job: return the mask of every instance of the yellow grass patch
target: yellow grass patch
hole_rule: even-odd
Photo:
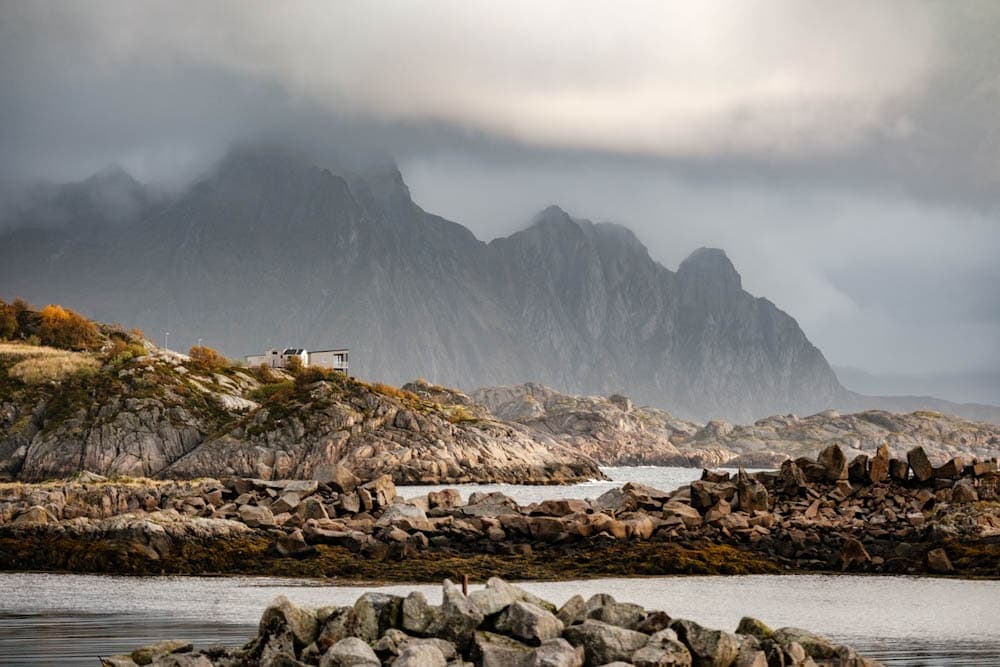
[[[59,382],[79,372],[93,372],[99,368],[100,362],[92,356],[84,353],[66,351],[48,347],[0,344],[0,358],[17,361],[8,371],[8,375],[26,384],[40,384],[48,382]]]
[[[62,354],[66,351],[51,347],[39,345],[32,345],[27,343],[9,342],[0,342],[0,359],[7,360],[18,360],[29,357],[33,357]]]

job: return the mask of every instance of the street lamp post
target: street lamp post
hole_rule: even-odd
[[[166,331],[164,333],[164,348],[165,350],[169,350],[169,337],[170,333]]]

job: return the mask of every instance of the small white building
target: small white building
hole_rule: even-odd
[[[349,366],[349,349],[343,348],[341,349],[318,350],[309,352],[309,365],[318,366],[342,371],[347,374]]]
[[[262,364],[272,368],[286,368],[292,358],[298,358],[304,367],[311,366],[325,367],[347,373],[349,365],[349,349],[345,348],[340,349],[322,350],[310,352],[302,348],[285,348],[284,350],[270,349],[261,355],[249,355],[245,357],[245,361],[248,366],[258,366]]]

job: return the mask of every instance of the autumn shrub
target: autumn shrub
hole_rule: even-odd
[[[297,387],[303,387],[321,381],[329,381],[339,379],[338,372],[328,368],[313,366],[303,368],[295,375],[295,383]]]
[[[212,372],[222,370],[230,366],[229,360],[211,347],[197,345],[190,348],[188,353],[194,365],[204,370]]]
[[[375,383],[370,387],[377,393],[402,400],[416,401],[420,400],[418,396],[412,392],[398,388],[394,386],[383,383]]]
[[[0,301],[0,340],[9,340],[13,338],[18,329],[16,313],[13,306]]]
[[[132,359],[140,357],[146,354],[146,350],[144,346],[135,342],[130,342],[120,337],[111,337],[110,346],[106,349],[104,354],[107,361],[113,365],[120,365]]]
[[[279,381],[263,384],[250,392],[248,397],[252,400],[260,402],[264,402],[276,396],[284,396],[290,393],[294,387],[295,383],[291,380]]]
[[[100,346],[100,336],[97,328],[94,323],[77,313],[58,305],[50,304],[44,308],[38,313],[39,319],[38,334],[43,344],[63,349],[74,350],[93,350]]]
[[[260,382],[264,384],[278,382],[278,376],[267,363],[262,363],[253,368],[253,373]]]
[[[300,357],[296,356],[290,356],[285,362],[285,367],[287,371],[294,375],[297,375],[301,373],[305,367]]]
[[[451,408],[448,415],[448,420],[453,423],[467,422],[472,421],[476,421],[479,419],[464,406],[459,405]]]
[[[38,324],[38,314],[28,303],[21,299],[17,299],[11,304],[0,301],[0,340],[25,340],[34,335],[37,336]]]
[[[22,299],[15,299],[12,305],[17,321],[18,332],[21,337],[25,338],[30,335],[37,333],[39,313],[34,310],[31,305]]]

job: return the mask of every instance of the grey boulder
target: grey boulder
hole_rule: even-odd
[[[381,663],[372,648],[364,641],[356,637],[348,637],[334,644],[320,659],[319,667],[381,667]]]
[[[563,635],[573,646],[583,647],[585,654],[585,663],[588,667],[602,665],[616,661],[629,661],[633,653],[647,644],[649,636],[644,634],[598,621],[589,619],[578,625],[573,625],[565,629]]]

